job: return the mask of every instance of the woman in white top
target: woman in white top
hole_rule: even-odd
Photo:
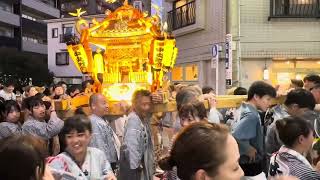
[[[4,98],[6,100],[16,100],[16,96],[14,92],[13,92],[15,88],[14,82],[7,82],[5,85],[4,89],[0,90],[0,97]]]
[[[92,129],[91,128],[91,124],[87,117],[83,115],[77,115],[70,118],[65,121],[64,126],[61,132],[61,136],[62,140],[66,147],[63,153],[60,154],[55,157],[48,159],[48,162],[56,179],[66,179],[89,180],[116,180],[110,165],[106,157],[102,151],[95,148],[88,147],[89,141],[90,143]]]

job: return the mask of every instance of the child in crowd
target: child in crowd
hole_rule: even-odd
[[[4,102],[4,112],[2,112],[4,116],[4,122],[1,122],[0,125],[0,139],[1,139],[17,134],[21,134],[21,125],[19,121],[21,112],[19,104],[15,101],[13,100],[9,100]]]
[[[39,137],[43,139],[44,140],[48,140],[55,136],[59,133],[63,126],[64,122],[59,118],[58,117],[55,111],[54,104],[55,103],[51,102],[51,106],[49,110],[50,112],[50,117],[47,123],[45,120],[46,116],[46,108],[45,104],[42,99],[36,96],[32,96],[34,97],[28,97],[30,98],[27,104],[26,105],[26,110],[28,110],[29,115],[22,127],[23,132],[26,134],[31,134]]]

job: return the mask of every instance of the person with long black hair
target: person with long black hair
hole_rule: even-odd
[[[175,140],[169,156],[162,159],[159,163],[162,170],[171,170],[175,167],[177,169],[178,177],[182,180],[202,180],[206,179],[209,180],[213,179],[218,180],[239,180],[244,174],[238,162],[240,156],[237,143],[235,139],[229,132],[228,127],[224,125],[204,121],[200,122],[195,122],[183,128],[178,134]]]
[[[313,126],[307,121],[298,117],[290,117],[280,120],[276,121],[276,126],[280,139],[283,143],[285,145],[281,147],[279,151],[272,156],[270,161],[269,176],[284,175],[291,175],[303,180],[320,180],[320,164],[319,162],[315,168],[315,170],[304,155],[308,153],[312,146],[314,138],[313,133]]]
[[[0,125],[0,139],[2,139],[10,136],[15,135],[21,134],[22,131],[20,122],[19,121],[21,112],[19,104],[16,101],[12,100],[8,100],[3,103],[3,109],[4,122],[1,122]]]

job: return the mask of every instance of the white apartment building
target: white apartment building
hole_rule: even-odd
[[[48,67],[54,74],[55,79],[53,80],[56,82],[60,81],[64,81],[69,84],[80,84],[84,78],[82,73],[77,69],[74,63],[70,57],[67,50],[67,46],[65,43],[65,35],[74,35],[79,36],[75,29],[75,22],[76,18],[61,18],[57,19],[47,20],[48,44]],[[86,16],[90,19],[97,16]]]

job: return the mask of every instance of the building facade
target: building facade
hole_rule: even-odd
[[[110,10],[113,11],[117,8],[123,4],[124,0],[118,0],[112,3],[110,3],[105,0],[61,0],[61,18],[65,18],[70,17],[69,12],[73,12],[77,10],[75,9],[81,8],[87,12],[83,15],[87,15],[104,14],[106,10]],[[152,12],[151,11],[151,0],[128,0],[129,4],[134,4],[135,6],[140,8],[144,11]]]
[[[65,36],[75,36],[79,37],[79,35],[75,29],[75,24],[76,18],[68,17],[70,18],[63,18],[47,20],[48,44],[48,68],[54,73],[55,77],[55,82],[64,81],[69,84],[80,84],[85,77],[83,75],[76,67],[74,63],[68,53]],[[92,15],[85,17],[90,19],[95,18],[99,21],[99,18],[103,18],[103,15]]]
[[[67,49],[65,42],[65,36],[74,35],[79,37],[79,35],[75,29],[75,19],[68,13],[72,12],[76,12],[77,9],[81,8],[82,11],[86,11],[82,16],[93,17],[97,17],[94,15],[100,14],[104,14],[107,9],[113,10],[123,4],[119,1],[113,3],[108,3],[104,0],[60,0],[60,14],[59,18],[52,19],[46,21],[47,25],[48,57],[48,67],[54,74],[54,82],[63,81],[69,84],[80,84],[84,78],[83,74],[79,72],[68,54]]]
[[[228,19],[230,22],[230,31],[234,37],[236,47],[235,51],[237,55],[237,59],[241,63],[240,70],[240,86],[249,87],[252,82],[256,80],[264,80],[268,81],[274,85],[282,85],[286,86],[290,83],[290,79],[300,79],[309,73],[320,73],[320,16],[319,1],[315,0],[228,0],[230,12]]]
[[[225,75],[224,51],[226,32],[226,2],[223,0],[180,0],[176,1],[172,0],[166,0],[164,3],[164,8],[167,13],[167,21],[169,26],[169,30],[175,35],[179,52],[176,65],[171,74],[171,80],[174,82],[178,82],[192,84],[199,84],[201,87],[206,86],[210,86],[216,89],[216,93],[223,94],[226,88]],[[215,43],[222,47],[222,52],[220,52],[220,60],[218,63],[218,67],[212,63],[212,48]]]
[[[43,85],[50,82],[51,76],[46,67],[47,65],[47,29],[44,19],[60,18],[60,11],[58,8],[58,0],[0,0],[0,55],[1,59],[0,72],[0,83],[6,82],[9,79],[14,79],[17,83],[18,88],[33,83],[37,85]],[[34,70],[38,68],[37,74]]]
[[[87,12],[83,15],[91,15],[100,14],[104,14],[107,9],[111,10],[112,11],[118,7],[122,4],[121,1],[116,1],[113,3],[109,3],[105,1],[107,0],[93,0],[95,1],[89,0],[61,0],[61,18],[65,18],[70,17],[69,12],[73,12],[77,11],[75,10],[79,8]]]
[[[22,51],[40,54],[45,55],[47,54],[47,41],[46,24],[42,21],[45,19],[49,19],[56,18],[60,17],[60,11],[56,8],[58,7],[57,0],[2,0],[0,3],[0,46],[7,48],[14,48],[18,49]]]

